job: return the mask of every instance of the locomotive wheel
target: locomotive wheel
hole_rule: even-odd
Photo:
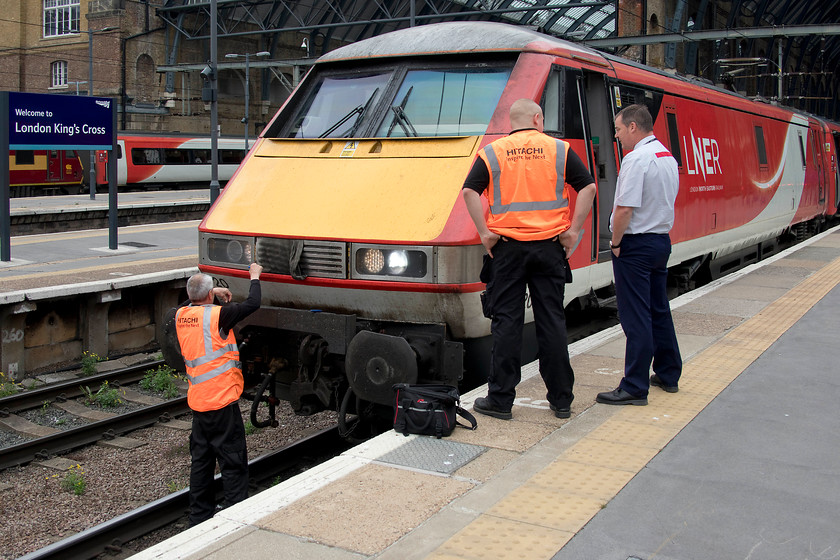
[[[375,425],[375,404],[362,400],[355,395],[352,388],[348,387],[345,393],[338,411],[338,429],[340,437],[351,444],[360,444],[376,434]]]
[[[257,428],[274,427],[278,425],[275,415],[277,399],[273,393],[273,385],[275,378],[274,374],[265,374],[259,387],[255,393],[250,412],[250,419],[253,426]],[[265,421],[259,421],[257,418],[258,409],[261,402],[267,402],[269,407],[269,419]],[[265,391],[270,385],[272,388],[267,398],[263,396]]]

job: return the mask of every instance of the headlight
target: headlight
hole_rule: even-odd
[[[393,251],[388,254],[388,268],[392,274],[400,275],[406,272],[409,263],[408,252],[400,250],[401,251]]]
[[[212,237],[207,240],[207,245],[208,257],[211,261],[223,263],[236,264],[248,266],[253,262],[253,254],[252,245],[249,239],[216,238]]]
[[[367,279],[385,279],[382,277],[398,277],[403,280],[422,281],[431,281],[431,275],[429,271],[429,265],[432,248],[407,248],[380,246],[375,247],[367,246],[355,246],[353,254],[353,277]]]
[[[364,274],[377,274],[381,273],[385,265],[385,258],[383,252],[378,249],[365,249],[360,251],[359,252],[357,258],[357,270]]]

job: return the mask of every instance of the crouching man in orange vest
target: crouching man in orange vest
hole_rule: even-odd
[[[232,295],[227,288],[214,288],[212,278],[202,273],[193,275],[187,282],[187,291],[190,301],[182,305],[176,312],[176,332],[185,364],[189,383],[188,404],[193,412],[192,430],[190,438],[191,467],[190,480],[190,527],[213,517],[216,507],[213,479],[217,459],[220,467],[226,504],[231,505],[248,498],[248,465],[244,426],[238,402],[244,386],[237,344],[233,332],[235,324],[260,308],[261,297],[260,276],[263,267],[253,262],[249,270],[251,282],[248,299],[240,304],[230,302]],[[214,305],[215,297],[227,305]]]

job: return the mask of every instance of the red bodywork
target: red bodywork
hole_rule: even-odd
[[[67,185],[78,185],[82,183],[84,173],[80,158],[74,150],[33,150],[29,151],[13,150],[9,153],[10,173],[10,187],[41,186],[45,187]]]

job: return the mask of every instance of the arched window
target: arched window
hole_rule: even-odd
[[[68,74],[67,65],[67,61],[61,60],[51,62],[51,80],[50,87],[54,88],[61,87],[66,87],[68,84],[67,80]]]

